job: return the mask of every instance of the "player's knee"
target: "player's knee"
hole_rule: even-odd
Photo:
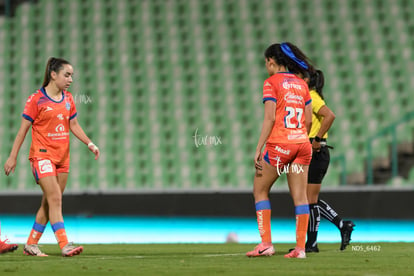
[[[62,204],[62,197],[60,193],[56,193],[56,194],[50,196],[49,195],[47,199],[49,207],[60,207]]]

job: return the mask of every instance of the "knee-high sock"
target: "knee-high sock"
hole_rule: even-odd
[[[305,205],[301,205],[295,206],[296,222],[296,246],[300,248],[305,248],[306,237],[309,220],[309,206],[310,205],[306,204]]]
[[[319,209],[318,204],[309,204],[310,213],[309,214],[309,224],[307,232],[307,238],[306,247],[315,247],[317,244],[317,235],[320,222],[320,213]]]
[[[271,235],[271,208],[270,201],[268,200],[263,200],[265,201],[260,201],[255,204],[256,210],[257,219],[258,227],[262,242],[265,243],[270,243],[272,242]]]
[[[64,224],[63,222],[58,222],[54,224],[52,224],[52,228],[55,234],[55,236],[61,249],[66,245],[68,244],[68,241],[65,229]]]
[[[46,225],[43,225],[35,221],[29,236],[27,242],[28,245],[33,244],[38,244],[39,241],[45,229]]]
[[[329,204],[324,201],[320,199],[318,200],[318,204],[321,216],[334,224],[339,228],[337,229],[341,229],[343,224],[343,220],[342,219],[337,213]]]

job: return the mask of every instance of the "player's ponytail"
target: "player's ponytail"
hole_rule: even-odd
[[[43,82],[42,87],[46,87],[49,83],[51,79],[51,72],[53,71],[57,73],[63,68],[63,65],[67,64],[71,64],[66,60],[61,58],[58,58],[52,57],[48,59],[45,71],[44,78]]]
[[[320,96],[323,100],[324,99],[323,95],[324,79],[324,75],[322,71],[321,70],[317,70],[310,76],[309,87],[310,89],[314,89]]]

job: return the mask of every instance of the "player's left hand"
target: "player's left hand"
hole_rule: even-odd
[[[95,154],[95,160],[97,160],[99,158],[100,154],[99,148],[93,143],[92,142],[88,144],[88,146],[89,150]]]

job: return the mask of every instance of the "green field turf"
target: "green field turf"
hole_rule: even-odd
[[[338,251],[339,244],[319,244],[320,253],[308,253],[307,259],[286,259],[282,257],[293,244],[275,244],[276,254],[271,257],[249,258],[244,256],[245,252],[250,250],[255,246],[251,244],[133,244],[85,245],[83,254],[73,257],[61,257],[57,245],[44,245],[41,249],[50,257],[39,257],[23,256],[21,245],[16,252],[0,255],[0,275],[95,275],[251,275],[414,275],[414,243],[353,243],[344,251]]]

